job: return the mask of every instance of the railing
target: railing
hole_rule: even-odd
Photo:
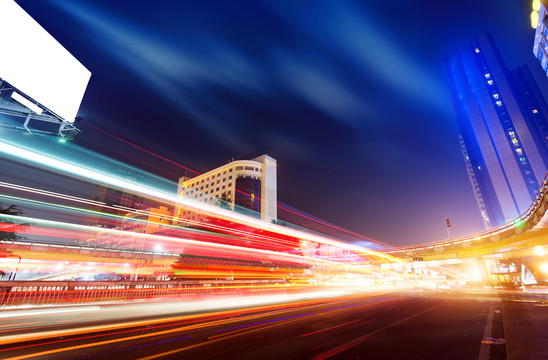
[[[211,280],[182,280],[180,281],[157,281],[153,282],[131,281],[102,282],[98,281],[89,282],[67,281],[0,281],[0,308],[7,308],[33,306],[48,306],[99,303],[109,303],[178,300],[189,300],[214,295],[238,295],[261,294],[286,292],[290,289],[295,289],[299,286],[280,280]]]
[[[470,235],[449,240],[426,243],[418,245],[401,247],[387,251],[390,255],[403,258],[408,257],[414,257],[458,250],[491,243],[507,239],[520,234],[527,230],[531,229],[538,224],[543,217],[548,207],[548,175],[547,173],[533,203],[530,206],[521,216],[514,220],[494,228]]]
[[[2,244],[11,250],[28,250],[51,251],[61,251],[69,253],[100,255],[103,257],[126,258],[161,258],[177,258],[179,254],[165,252],[163,251],[148,251],[125,248],[114,248],[74,244],[57,244],[48,242],[30,241],[3,241]]]

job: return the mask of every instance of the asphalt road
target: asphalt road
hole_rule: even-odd
[[[408,294],[363,294],[335,298],[302,300],[281,305],[273,304],[229,310],[165,316],[145,316],[141,313],[134,313],[134,323],[103,320],[33,327],[30,323],[24,333],[12,327],[0,334],[0,359],[155,359],[324,359],[469,359],[492,360],[505,359],[504,345],[481,345],[486,336],[503,336],[499,312],[501,302],[497,299],[469,299],[445,295],[427,296]],[[24,324],[36,319],[33,315],[10,320]]]

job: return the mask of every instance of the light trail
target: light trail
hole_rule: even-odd
[[[38,315],[42,316],[46,315],[55,314],[68,313],[72,313],[76,312],[78,313],[95,311],[99,311],[101,308],[98,306],[88,306],[84,307],[80,307],[72,309],[63,309],[45,310],[27,311],[15,312],[17,313],[10,312],[0,313],[0,319],[6,319],[22,317],[32,317]]]
[[[138,233],[139,236],[145,238],[153,240],[163,240],[181,244],[194,245],[224,250],[231,250],[240,253],[247,253],[272,256],[276,258],[291,260],[299,263],[303,262],[313,264],[320,262],[324,264],[333,266],[336,268],[350,268],[356,271],[364,273],[371,271],[355,265],[342,263],[319,258],[308,257],[304,256],[259,249],[215,243],[206,243],[201,241],[150,234],[142,233]],[[12,220],[19,220],[25,222],[36,223],[55,228],[67,228],[92,233],[97,233],[97,228],[91,226],[33,218],[21,216],[7,215],[2,216]],[[101,231],[107,233],[120,235],[137,234],[127,231],[113,229],[102,228]]]
[[[354,245],[337,241],[295,230],[283,228],[279,226],[268,224],[233,212],[218,208],[213,207],[203,203],[198,203],[160,191],[133,183],[129,181],[119,179],[96,171],[43,155],[39,153],[3,142],[0,142],[0,151],[8,156],[14,156],[21,159],[73,175],[74,176],[120,188],[133,192],[146,195],[176,204],[186,206],[220,218],[226,219],[257,228],[266,229],[273,232],[295,237],[316,242],[322,244],[331,245],[363,254],[384,259],[393,262],[403,263],[402,260],[386,254],[378,252]]]
[[[189,171],[198,175],[201,174],[189,168],[175,162],[150,151],[121,138],[102,129],[101,129],[82,120],[80,122],[102,133],[115,139],[147,153],[160,159]]]
[[[99,206],[103,206],[107,205],[103,202],[100,202],[88,199],[85,199],[69,195],[58,193],[30,187],[14,184],[4,182],[0,182],[0,187],[8,188],[23,191],[47,196],[72,201],[93,205]]]
[[[337,291],[325,291],[321,292],[307,292],[288,295],[273,295],[237,298],[232,298],[230,304],[225,300],[207,300],[199,302],[187,302],[183,308],[185,312],[216,311],[205,316],[233,315],[237,308],[241,307],[244,309],[236,310],[243,313],[274,309],[280,310],[276,314],[288,312],[299,306],[313,306],[330,298],[346,297],[350,299],[363,296],[349,292]],[[90,326],[84,326],[71,329],[53,330],[11,335],[0,337],[0,345],[15,344],[24,341],[34,341],[52,338],[63,337],[98,332],[117,330],[128,328],[156,325],[168,322],[187,321],[185,320],[203,318],[204,314],[183,315],[169,316],[158,319],[138,320]],[[242,320],[242,318],[222,320],[226,323]],[[257,314],[246,315],[250,318],[258,317]],[[4,349],[0,352],[7,351],[12,349]],[[377,295],[381,293],[374,293],[370,296]],[[291,306],[286,309],[287,303]],[[165,303],[164,307],[170,305]],[[196,326],[203,326],[201,323]],[[281,305],[285,307],[276,307]]]
[[[80,119],[80,122],[102,133],[115,139],[131,146],[147,153],[160,159],[189,171],[197,175],[201,175],[202,174],[187,167],[168,159],[144,148],[134,144],[115,135]],[[315,222],[328,227],[359,237],[366,240],[371,241],[376,243],[390,248],[394,248],[393,246],[357,233],[342,228],[300,213],[291,210],[277,204],[277,208],[282,210],[288,212]],[[251,198],[251,194],[245,192],[237,189],[235,191],[245,195]],[[256,196],[254,197],[261,201],[263,200]]]
[[[140,333],[145,325],[148,333],[127,336],[111,339],[62,347],[5,358],[5,360],[17,360],[66,352],[125,342],[199,330],[204,328],[223,327],[214,331],[218,333],[229,331],[221,336],[211,336],[204,342],[141,358],[142,359],[152,359],[169,355],[242,335],[264,330],[275,326],[286,325],[293,322],[316,317],[322,315],[323,311],[315,308],[326,301],[317,293],[312,299],[289,301],[290,308],[266,306],[249,307],[235,312],[234,310],[221,311],[206,315],[205,319],[203,314],[193,315],[186,315],[159,319],[135,321],[123,323],[90,326],[72,329],[56,330],[34,333],[29,333],[25,340],[35,341],[98,332],[116,331],[114,332],[50,341],[0,350],[0,352],[52,344],[63,343],[111,335]],[[7,336],[7,344],[16,344],[23,334]],[[341,302],[360,298],[364,295],[354,294],[345,296],[337,301]],[[257,322],[225,328],[231,324],[256,320]],[[306,311],[304,314],[289,315],[296,311]],[[336,311],[346,310],[348,307],[337,307]],[[358,304],[362,306],[372,304],[367,301]],[[168,326],[176,326],[177,327],[164,330],[160,329]],[[272,319],[260,320],[272,316],[282,316]],[[164,342],[153,342],[149,345],[156,345]],[[164,324],[175,320],[180,323]],[[0,344],[4,344],[3,339],[0,339]],[[137,327],[137,329],[123,329]]]
[[[208,229],[225,232],[214,235],[220,238],[229,238],[247,241],[251,240],[268,245],[273,245],[277,243],[281,246],[291,246],[295,243],[274,237],[233,228],[225,227],[195,220],[184,220],[188,223]],[[0,198],[2,198],[35,204],[47,207],[79,212],[85,215],[94,215],[121,221],[126,221],[135,224],[135,223],[148,224],[147,220],[135,218],[128,219],[124,216],[71,206],[27,198],[13,196],[0,194]],[[181,236],[185,236],[185,234],[192,233],[204,234],[203,230],[188,228],[182,228],[178,226],[165,224],[163,228],[179,231]],[[172,220],[176,217],[153,212],[144,212],[147,214],[161,216],[165,217]],[[102,208],[107,209],[117,210],[118,207],[105,205],[101,205]],[[62,195],[57,193],[55,197],[64,199]],[[235,235],[251,237],[243,239]],[[139,211],[137,210],[128,208],[129,211]],[[93,202],[89,204],[95,205]]]

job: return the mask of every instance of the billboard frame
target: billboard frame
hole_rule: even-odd
[[[11,116],[24,120],[22,126],[4,124],[0,124],[0,126],[32,135],[39,134],[56,136],[71,141],[75,139],[81,131],[71,123],[66,121],[56,114],[4,80],[0,78],[0,98],[9,98],[8,94],[10,95],[14,92],[22,96],[27,100],[31,102],[42,110],[41,114],[36,113],[30,109],[23,105],[18,104],[15,100],[4,102],[14,106],[3,106],[0,101],[0,114]],[[30,121],[46,123],[53,127],[52,130],[40,129],[32,125]]]

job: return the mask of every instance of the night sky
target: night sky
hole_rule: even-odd
[[[451,218],[453,237],[483,230],[480,218],[465,170],[443,56],[487,32],[492,33],[509,68],[528,64],[544,92],[548,87],[547,80],[532,53],[534,31],[529,24],[530,1],[463,0],[459,1],[260,1],[76,0],[20,0],[16,1],[93,73],[79,113],[85,119],[75,143],[176,181],[185,170],[126,146],[86,125],[91,124],[201,173],[251,153],[265,152],[278,160],[278,200],[322,219],[394,246],[446,239],[445,217]]]

